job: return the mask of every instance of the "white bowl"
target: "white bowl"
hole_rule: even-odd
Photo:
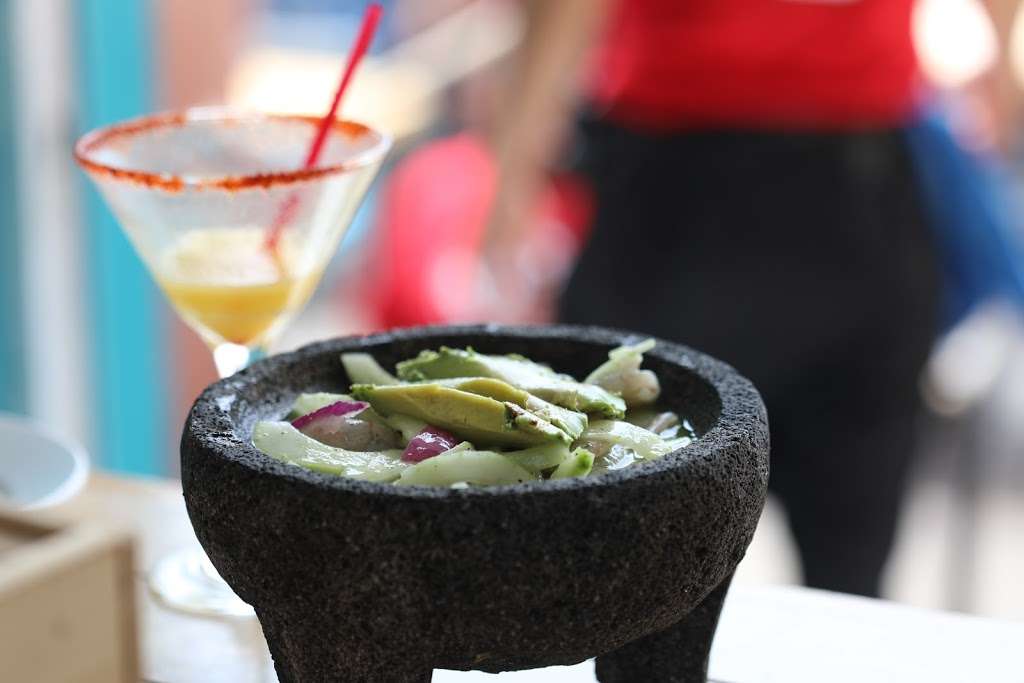
[[[58,504],[69,499],[79,492],[87,480],[89,465],[85,450],[76,443],[56,435],[40,424],[24,417],[0,413],[0,504],[21,509],[34,509]]]

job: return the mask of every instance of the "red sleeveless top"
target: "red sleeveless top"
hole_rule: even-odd
[[[611,118],[627,125],[660,129],[718,126],[812,128],[842,129],[897,124],[913,115],[918,87],[918,68],[911,37],[912,0],[618,0],[611,13],[604,38],[595,52],[589,79],[590,100]]]

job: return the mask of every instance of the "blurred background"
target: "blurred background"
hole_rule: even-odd
[[[75,137],[96,126],[155,110],[219,102],[277,112],[323,113],[365,3],[340,0],[0,0],[0,410],[31,415],[86,445],[97,468],[153,476],[177,475],[177,440],[187,407],[215,374],[208,350],[170,311],[116,224],[71,158]],[[494,164],[483,144],[510,57],[524,34],[520,4],[510,0],[389,0],[381,32],[345,103],[343,114],[390,130],[398,143],[310,304],[276,346],[283,351],[320,338],[403,325],[486,319],[539,322],[552,319],[552,301],[586,236],[591,208],[587,192],[569,174],[555,174],[539,197],[526,236],[532,265],[521,291],[496,290],[478,250],[493,188]],[[928,408],[918,424],[921,439],[897,546],[884,583],[887,598],[996,616],[1024,617],[1024,380],[1024,336],[1018,294],[1012,286],[968,292],[956,302],[918,386]],[[1014,246],[1024,240],[1021,91],[1024,74],[1024,23],[1016,19],[1016,3],[972,0],[920,0],[914,14],[914,44],[929,88],[929,108],[965,156],[958,176],[921,175],[925,183],[971,185],[970,200],[943,202],[938,220],[999,224],[1001,257],[1021,269]],[[771,505],[741,573],[746,581],[792,582],[800,579],[780,507]],[[965,253],[963,268],[985,268]]]

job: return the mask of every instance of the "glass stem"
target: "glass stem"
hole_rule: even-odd
[[[251,347],[243,345],[225,342],[214,347],[212,351],[216,368],[220,378],[229,377],[245,367],[266,355],[265,349],[259,345]]]

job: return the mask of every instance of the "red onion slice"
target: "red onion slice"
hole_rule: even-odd
[[[296,419],[291,423],[293,427],[300,430],[309,425],[316,422],[321,419],[333,416],[341,416],[364,410],[370,405],[366,402],[360,401],[338,401]]]
[[[435,456],[452,448],[459,442],[455,436],[443,430],[428,425],[409,441],[401,457],[402,461],[416,463]]]

